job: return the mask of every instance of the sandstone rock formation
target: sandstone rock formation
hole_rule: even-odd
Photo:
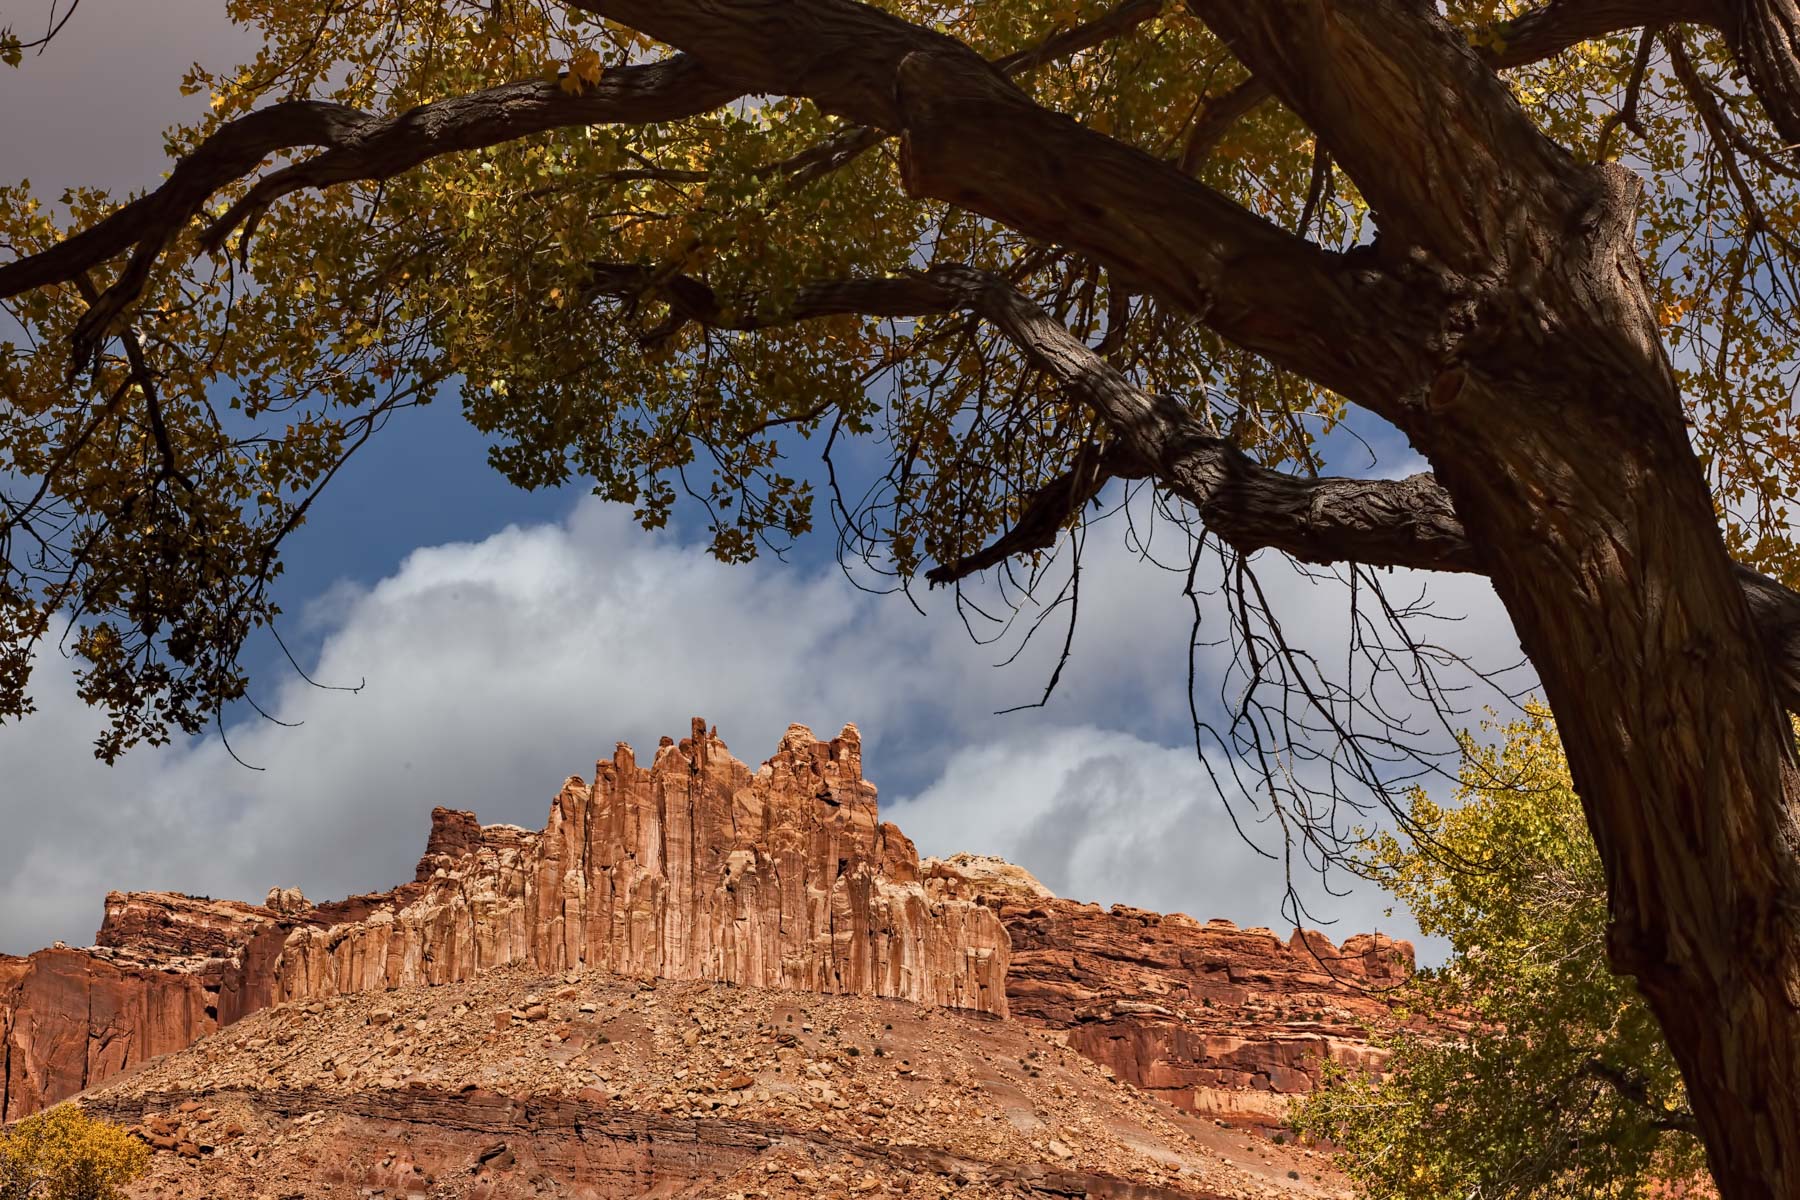
[[[1378,935],[1353,935],[1340,948],[1317,931],[1297,931],[1285,942],[1268,929],[1242,929],[1227,920],[1205,922],[1118,905],[1108,908],[1056,898],[1020,868],[960,855],[944,863],[926,860],[926,873],[939,879],[946,894],[985,898],[1001,915],[1012,943],[1007,997],[1015,1018],[1062,1032],[1067,1045],[1176,1107],[1214,1116],[1281,1124],[1289,1100],[1318,1086],[1325,1060],[1364,1070],[1378,1070],[1386,1055],[1369,1044],[1370,1031],[1392,1021],[1384,996],[1413,972],[1413,947]]]
[[[264,907],[163,894],[113,894],[95,948],[0,960],[0,1115],[16,1118],[278,1001],[467,979],[491,968],[522,962],[549,971],[588,965],[628,974],[895,998],[1006,1015],[1007,935],[984,903],[945,896],[925,887],[912,842],[878,818],[875,787],[862,778],[860,738],[852,725],[828,743],[791,726],[774,756],[756,773],[732,757],[718,736],[696,720],[690,739],[664,741],[647,767],[622,743],[591,782],[571,777],[555,800],[544,831],[480,825],[471,814],[438,809],[414,882],[390,892],[314,906],[295,890],[274,889]]]
[[[1019,1018],[1148,1092],[1190,1112],[1278,1123],[1290,1096],[1316,1086],[1324,1059],[1372,1069],[1382,1061],[1367,1035],[1388,1016],[1381,994],[1411,971],[1411,947],[1363,934],[1337,947],[1316,932],[1281,940],[1269,931],[1059,899],[1021,867],[979,855],[920,863],[912,843],[879,816],[854,726],[827,743],[795,725],[763,768],[752,773],[699,721],[688,740],[665,740],[646,767],[622,744],[589,781],[572,777],[554,801],[544,830],[481,825],[473,814],[437,808],[414,880],[392,891],[315,905],[294,888],[273,888],[263,906],[162,893],[110,894],[96,947],[0,959],[0,1116],[10,1120],[176,1050],[275,1003],[470,980],[508,966],[554,973],[576,969],[817,993],[884,997]]]
[[[897,828],[878,819],[875,787],[862,778],[860,738],[852,725],[827,744],[801,726],[790,727],[775,755],[754,774],[697,720],[690,739],[664,741],[648,768],[639,766],[626,745],[597,766],[593,782],[571,777],[555,801],[543,832],[476,826],[472,815],[438,810],[415,884],[354,921],[304,925],[286,940],[276,968],[279,999],[464,979],[496,965],[526,961],[550,971],[584,964],[668,978],[721,980],[756,986],[890,997],[1005,1014],[1006,935],[985,905],[935,897],[921,883],[917,851]]]

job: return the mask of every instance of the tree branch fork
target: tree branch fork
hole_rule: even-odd
[[[1442,572],[1487,574],[1476,544],[1468,535],[1449,494],[1430,472],[1395,480],[1300,476],[1261,465],[1212,429],[1192,404],[1143,390],[1034,302],[997,275],[956,264],[891,278],[819,281],[800,288],[780,310],[770,312],[755,296],[721,297],[700,279],[627,264],[597,263],[590,266],[591,294],[638,301],[653,296],[669,305],[674,315],[653,333],[663,338],[688,321],[716,329],[745,330],[845,314],[908,318],[967,311],[994,326],[1023,357],[1096,415],[1108,435],[1104,445],[1022,499],[1012,527],[991,545],[963,559],[933,567],[925,575],[932,585],[950,585],[1011,558],[1048,549],[1114,479],[1150,479],[1197,510],[1209,531],[1243,555],[1269,549],[1321,566],[1341,563]],[[1733,566],[1785,703],[1800,713],[1800,594],[1740,563]]]
[[[1403,417],[1435,370],[1416,353],[1420,305],[1403,280],[1319,248],[1253,215],[1179,170],[1036,106],[1006,80],[1009,75],[1139,24],[1159,7],[1136,0],[1090,27],[1055,36],[1036,49],[990,64],[957,42],[848,0],[812,0],[793,6],[748,3],[728,13],[645,0],[578,0],[577,4],[679,45],[672,58],[609,70],[595,87],[574,94],[542,81],[509,84],[384,118],[313,100],[279,104],[227,123],[179,163],[165,185],[43,253],[0,265],[0,298],[68,280],[123,254],[124,268],[93,304],[77,335],[77,360],[110,334],[141,291],[158,256],[219,188],[251,172],[272,153],[311,147],[321,152],[264,175],[200,236],[212,250],[286,193],[344,182],[383,179],[432,159],[562,126],[667,121],[708,111],[751,91],[804,94],[874,130],[902,133],[909,188],[988,213],[1024,232],[1072,245],[1140,279],[1235,342],[1336,389],[1387,418]],[[846,311],[886,316],[971,311],[998,328],[1023,355],[1094,411],[1109,434],[1105,449],[1022,501],[1018,522],[996,546],[928,573],[932,583],[950,583],[1010,555],[1041,549],[1114,478],[1150,478],[1194,507],[1215,534],[1242,553],[1271,548],[1305,561],[1482,573],[1484,566],[1447,493],[1429,473],[1402,480],[1303,478],[1260,466],[1173,399],[1144,393],[1026,297],[994,277],[953,265],[908,278],[818,284],[803,290],[780,321]],[[1535,61],[1583,39],[1648,22],[1707,21],[1754,43],[1747,16],[1719,17],[1708,0],[1555,0],[1511,22],[1502,48],[1476,54],[1483,69]],[[1301,76],[1264,18],[1193,0],[1195,13],[1227,36],[1261,88],[1269,87],[1331,141],[1346,170],[1380,171],[1381,143],[1357,146],[1323,107],[1328,95],[1296,89]],[[1790,708],[1800,693],[1800,595],[1740,565],[1737,573]],[[662,294],[685,319],[725,325],[724,308],[698,280],[663,279]],[[1418,216],[1421,242],[1449,245],[1463,233],[1432,226],[1427,201],[1406,195],[1389,206]],[[1309,52],[1347,88],[1357,67],[1314,39]],[[1084,166],[1048,187],[1045,146]],[[635,269],[616,266],[598,290],[637,286]],[[1017,133],[997,144],[982,131],[1003,118]],[[1009,147],[1036,147],[1038,158],[1004,162]],[[1525,138],[1528,132],[1500,120],[1493,136]],[[981,142],[985,168],[968,155],[967,138]],[[1497,174],[1490,192],[1505,194],[1513,182]],[[1369,20],[1390,20],[1386,5],[1372,5]],[[1275,8],[1305,10],[1302,0],[1282,0]],[[793,36],[803,14],[808,36]]]

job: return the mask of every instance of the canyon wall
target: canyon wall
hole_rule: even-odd
[[[110,895],[96,947],[0,960],[0,1116],[15,1119],[271,1004],[349,992],[465,980],[490,967],[525,962],[548,972],[589,965],[624,973],[833,993],[857,993],[1006,1015],[1007,936],[995,913],[978,900],[946,897],[925,887],[912,842],[878,816],[875,787],[862,778],[860,740],[853,726],[828,743],[792,726],[769,761],[753,773],[697,720],[690,739],[664,741],[647,767],[622,743],[589,782],[571,777],[557,797],[543,831],[480,825],[472,814],[438,809],[413,882],[391,891],[314,907],[295,891],[272,890],[264,906],[152,893]]]
[[[96,947],[0,959],[0,1117],[13,1120],[274,1004],[363,991],[468,980],[489,968],[522,962],[550,973],[574,968],[825,993],[855,993],[972,1010],[1035,1024],[1137,1086],[1194,1113],[1278,1123],[1290,1097],[1316,1087],[1325,1060],[1374,1071],[1383,1061],[1368,1035],[1389,1021],[1385,994],[1412,972],[1411,947],[1382,937],[1354,935],[1340,947],[1313,931],[1282,940],[1267,930],[1059,899],[1018,866],[969,854],[921,863],[910,840],[880,818],[854,726],[828,742],[795,725],[763,768],[751,772],[698,720],[689,739],[664,741],[646,767],[622,744],[589,781],[571,777],[554,800],[544,830],[480,824],[473,814],[438,808],[413,881],[391,891],[314,906],[295,890],[272,889],[262,906],[159,893],[109,894]]]
[[[1115,905],[1109,908],[1058,898],[1022,869],[993,858],[961,854],[945,861],[926,860],[925,872],[944,896],[980,899],[1001,916],[1012,946],[1007,988],[1012,1017],[1053,1031],[1071,1048],[1114,1071],[1117,1076],[1179,1108],[1215,1117],[1281,1125],[1290,1099],[1318,1087],[1326,1060],[1360,1071],[1379,1071],[1387,1054],[1369,1042],[1372,1031],[1394,1025],[1387,996],[1414,971],[1413,946],[1381,935],[1353,934],[1339,947],[1319,931],[1296,931],[1285,941],[1267,929]]]

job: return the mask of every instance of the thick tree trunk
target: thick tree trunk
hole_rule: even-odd
[[[1782,685],[1791,696],[1800,627],[1778,588],[1733,571],[1698,464],[1632,246],[1631,188],[1619,169],[1587,165],[1551,141],[1517,103],[1492,66],[1546,56],[1587,37],[1671,21],[1705,19],[1720,25],[1777,129],[1800,139],[1800,0],[1596,0],[1546,3],[1500,29],[1485,61],[1435,7],[1415,0],[1187,0],[1264,87],[1304,121],[1371,205],[1385,244],[1331,254],[1245,209],[1169,163],[1040,108],[993,64],[944,34],[852,0],[572,0],[574,7],[624,22],[686,53],[668,61],[617,66],[590,92],[519,82],[421,106],[391,119],[306,100],[273,107],[226,124],[177,167],[162,187],[51,250],[0,266],[0,297],[80,278],[129,252],[129,261],[77,330],[74,362],[125,314],[162,251],[221,187],[274,151],[317,146],[322,151],[267,175],[211,229],[222,236],[261,205],[299,187],[386,177],[428,156],[510,140],[535,130],[609,121],[646,122],[712,109],[739,94],[798,95],[867,129],[899,134],[908,188],[1098,261],[1178,314],[1397,423],[1428,453],[1455,512],[1426,483],[1289,482],[1259,471],[1211,435],[1152,437],[1180,420],[1089,361],[1093,355],[1039,314],[927,294],[925,304],[968,304],[1008,330],[1037,364],[1086,397],[1129,453],[1126,469],[1156,475],[1242,548],[1465,568],[1490,574],[1549,696],[1610,884],[1612,960],[1636,977],[1661,1021],[1686,1079],[1717,1179],[1728,1200],[1800,1199],[1800,767],[1766,654],[1784,662]],[[678,280],[659,280],[685,320],[724,321],[722,309]],[[908,279],[865,286],[860,294],[914,306],[921,291],[951,286]],[[1087,497],[1099,476],[1084,463],[1061,485],[1061,502]],[[1054,506],[1034,530],[999,551],[1061,526]],[[844,290],[813,290],[808,303],[844,304]],[[639,286],[616,270],[595,282]],[[1764,620],[1759,641],[1744,587]]]
[[[1703,495],[1684,513],[1645,507],[1660,465],[1656,453],[1591,455],[1587,447],[1623,444],[1570,437],[1568,457],[1547,461],[1540,443],[1527,470],[1566,491],[1556,528],[1490,528],[1484,542],[1510,561],[1493,577],[1547,691],[1608,875],[1611,915],[1609,946],[1616,970],[1636,976],[1680,1062],[1719,1185],[1728,1200],[1800,1196],[1800,1010],[1796,1009],[1795,812],[1800,786],[1787,754],[1785,722],[1751,645],[1740,595],[1723,586],[1724,550],[1686,535],[1694,516],[1712,517]],[[1615,519],[1623,508],[1632,508],[1635,528]]]
[[[1680,1063],[1719,1188],[1728,1200],[1800,1198],[1800,787],[1790,728],[1719,532],[1715,512],[1683,427],[1680,399],[1631,273],[1603,271],[1567,283],[1563,298],[1593,314],[1592,325],[1567,324],[1544,341],[1496,346],[1422,423],[1431,454],[1547,692],[1609,881],[1609,950],[1616,969],[1636,977]]]

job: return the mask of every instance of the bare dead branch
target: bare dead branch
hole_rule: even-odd
[[[1649,27],[1642,31],[1621,107],[1604,122],[1597,140],[1596,159],[1607,159],[1611,136],[1622,126],[1643,139],[1645,132],[1639,113],[1642,84],[1662,27]]]
[[[1050,62],[1069,57],[1125,35],[1159,14],[1165,5],[1164,0],[1126,0],[1122,4],[1093,20],[1046,37],[1033,46],[995,60],[995,68],[1009,76],[1032,71]]]

